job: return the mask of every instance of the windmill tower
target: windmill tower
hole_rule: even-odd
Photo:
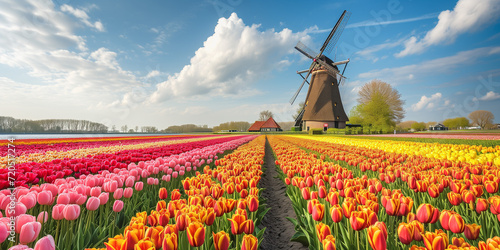
[[[315,128],[320,128],[325,130],[328,128],[345,128],[348,118],[345,112],[342,104],[339,90],[339,86],[345,79],[343,74],[350,59],[342,61],[334,62],[323,53],[329,53],[337,42],[350,16],[350,12],[344,11],[322,46],[319,53],[314,52],[299,41],[295,48],[307,57],[313,61],[308,70],[299,71],[297,72],[304,80],[290,101],[292,105],[306,82],[310,85],[309,86],[304,107],[297,118],[295,126],[301,126],[303,130],[307,130]],[[338,65],[345,65],[342,74],[339,72]],[[311,82],[307,80],[311,74]],[[301,74],[308,72],[305,77]]]

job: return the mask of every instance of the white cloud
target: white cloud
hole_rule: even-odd
[[[386,68],[379,70],[374,70],[359,74],[359,78],[374,79],[383,79],[390,82],[392,85],[396,85],[404,83],[408,81],[408,75],[418,73],[417,78],[420,76],[428,76],[434,74],[440,74],[454,70],[455,68],[476,63],[478,59],[479,59],[500,54],[500,47],[484,47],[471,50],[458,52],[457,54],[451,56],[439,58],[415,64],[393,68]]]
[[[103,25],[100,20],[93,23],[90,20],[90,18],[85,10],[81,9],[78,9],[66,4],[65,4],[60,7],[62,12],[67,12],[71,14],[77,18],[82,22],[89,27],[95,28],[97,30],[101,32],[105,30]]]
[[[422,16],[418,17],[404,19],[396,20],[390,20],[381,22],[372,20],[368,21],[364,21],[347,25],[346,28],[352,28],[361,27],[372,26],[385,25],[403,23],[419,21],[419,20],[432,19],[438,16],[437,13],[429,13],[431,14],[426,14]]]
[[[425,95],[421,97],[420,101],[412,105],[411,107],[413,111],[418,111],[423,109],[424,108],[431,109],[435,107],[442,97],[442,94],[438,92],[434,94],[429,97],[425,96]]]
[[[476,0],[459,0],[456,5],[453,11],[447,10],[440,13],[438,18],[439,20],[435,27],[426,33],[425,37],[419,40],[418,38],[414,36],[408,39],[405,43],[405,49],[395,55],[398,57],[403,57],[409,55],[422,53],[426,48],[433,45],[453,43],[459,35],[469,32],[473,32],[482,28],[494,22],[500,16],[500,0],[483,0],[479,2]]]
[[[169,76],[167,80],[157,85],[157,89],[149,99],[153,102],[160,102],[179,97],[187,97],[204,95],[217,96],[235,96],[245,92],[252,91],[252,83],[275,70],[287,65],[285,56],[293,52],[293,45],[303,37],[307,37],[306,32],[294,33],[288,29],[277,32],[272,29],[264,31],[259,31],[259,25],[246,26],[234,12],[229,18],[220,18],[213,35],[204,42],[203,47],[199,48],[191,59],[190,64],[185,66],[180,72]]]
[[[384,50],[393,48],[403,44],[406,38],[402,38],[398,40],[391,42],[387,42],[380,44],[368,47],[355,53],[357,55],[364,59],[371,60],[374,62],[378,61],[379,58],[375,56],[375,53]]]
[[[493,91],[489,91],[483,96],[479,98],[475,97],[474,96],[473,101],[480,101],[478,100],[485,101],[489,101],[493,100],[500,99],[500,94]]]

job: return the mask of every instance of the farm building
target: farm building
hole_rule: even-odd
[[[250,132],[271,132],[282,131],[281,127],[276,122],[271,116],[267,121],[257,121],[247,130]]]
[[[448,127],[447,127],[442,124],[438,123],[439,124],[429,126],[429,130],[433,131],[434,130],[448,130]]]

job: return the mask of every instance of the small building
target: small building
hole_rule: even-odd
[[[444,130],[448,130],[448,127],[447,127],[442,124],[438,123],[439,124],[429,126],[429,130],[431,131]]]
[[[281,127],[276,122],[271,116],[267,121],[257,121],[247,130],[250,132],[271,132],[282,131]]]

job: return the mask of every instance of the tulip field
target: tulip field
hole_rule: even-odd
[[[261,194],[266,187],[261,185],[261,176],[275,170],[293,206],[282,208],[295,211],[296,218],[288,218],[296,233],[289,240],[300,242],[308,249],[500,249],[500,197],[498,193],[500,180],[500,146],[491,147],[461,144],[428,143],[331,136],[283,135],[173,135],[167,136],[39,139],[0,142],[0,249],[62,250],[67,249],[146,250],[194,249],[211,250],[258,250],[267,230],[262,222],[269,209]],[[276,167],[271,169],[264,155],[273,155]]]

